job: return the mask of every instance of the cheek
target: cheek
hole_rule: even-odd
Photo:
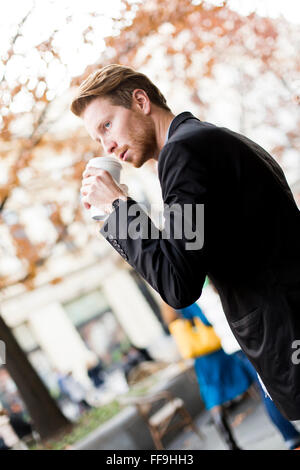
[[[127,129],[126,138],[125,137],[125,142],[127,141],[129,145],[136,145],[136,126],[132,125],[129,125]]]

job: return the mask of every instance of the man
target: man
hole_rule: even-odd
[[[107,153],[113,153],[138,168],[151,158],[158,160],[158,173],[170,229],[165,233],[156,230],[147,214],[141,209],[138,217],[135,211],[137,203],[128,197],[107,172],[91,168],[84,172],[82,188],[83,203],[86,208],[95,205],[110,214],[101,231],[111,245],[158,291],[165,302],[177,309],[190,305],[200,297],[206,274],[211,278],[218,291],[230,326],[241,347],[255,367],[275,403],[290,420],[300,419],[300,365],[296,354],[300,344],[300,224],[299,211],[281,168],[265,150],[249,139],[226,128],[200,121],[187,111],[174,117],[160,91],[146,76],[129,68],[118,65],[110,65],[91,75],[81,86],[71,108],[74,113],[82,118],[91,137],[101,143]],[[191,233],[201,240],[203,223],[199,224],[198,207],[204,207],[205,222],[204,243],[189,243]],[[174,235],[174,229],[178,229],[178,213],[189,230],[180,237]],[[130,229],[137,217],[139,222],[140,237],[132,236]],[[176,206],[177,215],[169,218],[172,206]]]

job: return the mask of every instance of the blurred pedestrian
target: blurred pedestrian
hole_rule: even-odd
[[[194,358],[194,367],[202,399],[206,408],[210,413],[217,430],[221,438],[229,450],[241,450],[236,441],[227,415],[227,411],[224,405],[245,393],[253,382],[245,372],[238,359],[226,354],[220,345],[217,350]],[[211,327],[211,325],[198,305],[195,303],[190,306],[182,309],[176,310],[165,304],[162,309],[162,315],[166,323],[171,326],[173,322],[181,316],[190,321],[197,317],[205,325]]]
[[[249,360],[240,348],[238,343],[232,333],[226,320],[218,293],[211,281],[207,279],[203,291],[200,301],[199,299],[200,307],[204,307],[206,315],[221,339],[223,348],[227,354],[234,356],[239,359],[246,372],[255,385],[263,402],[267,414],[270,419],[282,436],[288,449],[296,449],[300,444],[300,434],[296,427],[291,422],[285,418],[276,406],[272,399],[267,395],[263,389],[255,369]]]
[[[104,384],[105,380],[105,376],[103,363],[100,358],[96,363],[94,362],[88,362],[87,365],[87,372],[88,376],[91,380],[96,388],[99,388]]]
[[[265,393],[259,380],[256,371],[242,350],[238,350],[233,355],[239,359],[247,372],[254,382],[259,390],[261,398],[268,416],[277,429],[281,434],[286,446],[290,450],[294,450],[300,446],[300,433],[295,426],[282,415],[271,398]]]
[[[8,446],[7,445],[4,440],[2,436],[0,434],[0,450],[9,450],[12,448]]]
[[[10,409],[7,413],[9,420],[9,422],[19,439],[23,439],[24,437],[32,435],[33,431],[33,428],[27,417],[25,417],[25,414],[22,408],[18,402],[16,402],[11,405]]]
[[[69,371],[67,374],[59,373],[57,378],[59,387],[61,392],[67,396],[72,402],[78,405],[81,411],[89,411],[92,407],[86,400],[86,391],[82,384],[73,377],[72,371]]]
[[[146,349],[141,349],[131,345],[129,351],[127,351],[126,355],[125,353],[122,359],[122,366],[125,377],[128,382],[129,375],[132,370],[141,363],[147,361],[151,361],[152,359]]]

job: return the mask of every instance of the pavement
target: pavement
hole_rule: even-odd
[[[271,421],[261,401],[248,396],[248,397],[234,406],[234,408],[229,410],[229,419],[232,426],[234,435],[239,446],[244,450],[287,450],[285,443],[280,433]],[[189,430],[185,430],[170,443],[167,447],[168,450],[227,450],[218,434],[214,425],[211,420],[209,412],[205,411],[193,420],[199,429],[205,436],[203,441],[194,433]],[[300,421],[292,422],[300,432]]]

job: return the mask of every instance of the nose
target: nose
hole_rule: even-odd
[[[105,150],[108,154],[114,153],[117,147],[117,143],[114,141],[103,141],[103,145]]]

